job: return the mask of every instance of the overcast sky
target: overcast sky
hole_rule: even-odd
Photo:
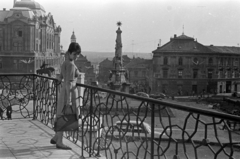
[[[204,45],[229,46],[237,46],[240,41],[240,0],[35,0],[43,6],[47,13],[51,12],[56,24],[62,26],[61,44],[66,51],[70,42],[73,29],[83,51],[91,51],[114,52],[117,26],[116,23],[122,21],[122,34],[123,52],[138,52],[150,53],[157,48],[160,38],[162,45],[168,42],[174,34],[180,35],[184,32],[185,35],[196,38],[199,43]],[[13,5],[13,0],[0,0],[2,8],[10,9]]]

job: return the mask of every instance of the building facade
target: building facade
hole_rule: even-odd
[[[174,35],[169,42],[153,51],[153,92],[157,93],[161,92],[173,95],[186,95],[206,93],[228,93],[240,90],[239,80],[240,52],[240,47],[214,46],[205,46],[199,43],[192,38],[183,34],[179,36]]]
[[[129,82],[131,83],[130,88],[130,93],[144,92],[149,93],[151,92],[152,80],[152,60],[148,59],[145,59],[137,57],[138,58],[134,58],[124,67],[128,70],[129,78]]]
[[[99,69],[98,78],[97,76],[98,81],[102,84],[107,84],[107,82],[108,82],[111,69],[113,66],[113,61],[108,59],[107,57],[106,59],[99,63]]]
[[[8,10],[4,9],[0,11],[0,73],[36,73],[36,70],[44,63],[51,67],[55,68],[55,73],[59,72],[60,64],[63,59],[60,53],[60,36],[62,30],[60,26],[57,26],[51,13],[46,13],[45,9],[38,2],[31,0],[23,0],[19,1],[15,1],[12,9]]]
[[[107,58],[100,62],[99,65],[98,70],[99,68],[98,76],[97,78],[100,83],[105,84],[108,82],[111,70],[114,66],[113,60],[114,61],[115,59],[115,57],[113,57],[112,60],[111,60]],[[130,58],[126,55],[122,55],[123,66],[125,67],[132,59]]]

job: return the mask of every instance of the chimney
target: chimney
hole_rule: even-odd
[[[3,8],[3,11],[6,11],[6,8]]]
[[[159,39],[159,43],[158,47],[161,47],[161,39]]]
[[[174,38],[178,37],[176,36],[178,35],[174,34]]]

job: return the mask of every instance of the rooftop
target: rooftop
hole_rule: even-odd
[[[240,47],[222,46],[217,46],[209,45],[211,46],[206,46],[198,42],[192,38],[187,36],[183,34],[179,36],[178,36],[175,34],[173,38],[170,38],[170,41],[162,46],[153,51],[153,53],[169,53],[171,52],[176,53],[180,52],[178,53],[214,53],[212,54],[221,53],[225,53],[229,54],[230,53],[235,54],[239,54],[240,52]]]
[[[44,7],[37,2],[33,0],[22,0],[20,1],[16,1],[16,4],[15,2],[14,7],[24,7],[34,10],[41,10],[45,12],[45,11]]]

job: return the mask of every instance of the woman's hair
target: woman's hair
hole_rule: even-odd
[[[76,52],[78,54],[82,53],[81,52],[81,48],[79,44],[75,42],[71,42],[69,46],[68,51],[71,55],[72,52]]]

